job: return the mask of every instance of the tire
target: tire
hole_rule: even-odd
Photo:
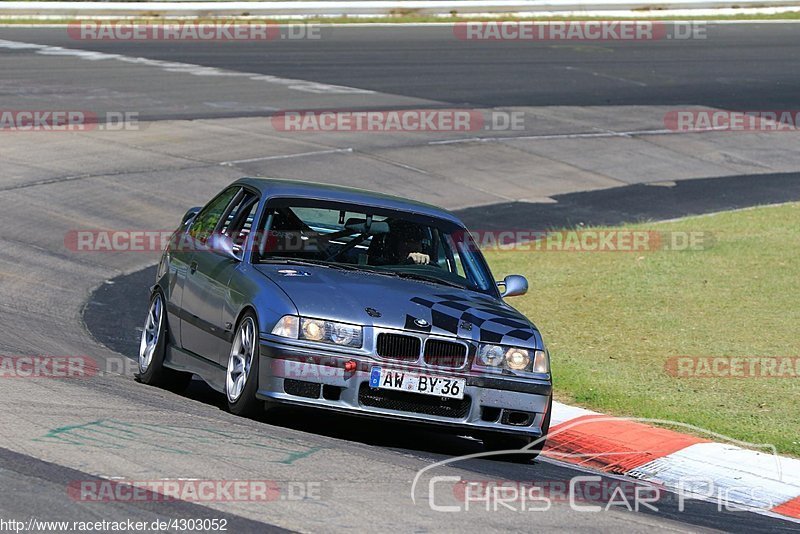
[[[165,300],[160,290],[155,290],[151,296],[147,318],[141,335],[139,355],[139,372],[135,375],[139,381],[145,384],[163,388],[179,393],[185,390],[191,381],[192,374],[174,370],[164,367],[163,363],[166,350],[166,344],[169,337],[169,329],[165,312]]]
[[[265,404],[256,397],[258,386],[259,364],[259,338],[258,321],[253,311],[248,311],[238,321],[232,344],[226,371],[225,392],[229,411],[234,414],[245,417],[251,417],[263,410]]]
[[[542,451],[546,443],[546,439],[535,438],[528,436],[520,436],[498,433],[484,435],[483,440],[485,450],[489,451],[520,450],[537,440],[535,445],[526,449],[525,453],[515,453],[501,456],[499,457],[518,462],[528,462],[537,458]],[[552,407],[552,396],[548,403],[547,411],[544,418],[541,429],[543,438],[546,438],[549,431]]]

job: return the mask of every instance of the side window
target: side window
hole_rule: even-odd
[[[230,203],[241,189],[237,187],[233,187],[223,192],[208,204],[199,212],[192,225],[189,231],[190,236],[199,243],[204,244],[214,231]]]
[[[231,238],[233,242],[235,252],[240,253],[243,249],[247,237],[251,231],[258,204],[259,197],[245,190],[244,194],[240,195],[229,210],[220,231]]]
[[[438,248],[436,256],[439,266],[444,269],[463,278],[467,278],[464,271],[462,261],[458,250],[451,236],[440,231],[437,231],[437,240]]]

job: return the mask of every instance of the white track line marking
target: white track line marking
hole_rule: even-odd
[[[352,153],[354,148],[345,148],[343,149],[336,149],[316,151],[292,154],[269,156],[254,158],[221,162],[220,165],[232,166],[238,164],[256,162],[271,160],[276,160],[319,155],[341,153]]]
[[[588,415],[603,415],[600,413],[579,407],[568,405],[555,401],[553,401],[551,415],[550,428],[576,418]]]
[[[667,129],[637,130],[618,132],[607,130],[601,132],[534,135],[524,136],[506,136],[484,137],[475,137],[449,140],[431,141],[426,144],[431,145],[441,145],[476,142],[495,142],[525,140],[556,140],[590,138],[631,137],[641,136],[674,134],[676,135],[705,133],[716,131],[725,131],[725,127],[711,128],[688,131],[680,131]]]
[[[543,135],[517,136],[475,137],[469,138],[435,141],[430,141],[428,145],[441,145],[474,142],[495,142],[511,140],[550,140],[569,139],[592,138],[625,137],[640,135],[656,135],[672,133],[677,133],[673,131],[665,129],[657,130],[645,130],[622,132],[611,132],[607,131],[592,133],[549,134]]]
[[[242,77],[252,80],[286,86],[288,89],[317,94],[374,94],[374,91],[351,87],[327,84],[297,79],[293,79],[255,73],[240,72],[224,69],[180,62],[171,62],[140,57],[135,57],[84,50],[4,40],[0,40],[0,48],[15,50],[32,50],[38,54],[50,56],[68,56],[90,61],[113,60],[142,65],[156,67],[168,72],[182,73],[199,76]]]
[[[642,87],[646,87],[648,84],[641,82],[621,77],[606,74],[586,69],[570,66],[565,66],[564,69],[578,72],[582,72],[593,76],[631,84],[636,85]]]
[[[800,24],[800,19],[699,19],[695,17],[704,16],[725,15],[717,10],[659,10],[656,17],[641,11],[604,11],[556,12],[532,12],[517,14],[522,17],[536,18],[538,22],[546,22],[548,18],[563,17],[568,16],[588,19],[601,18],[612,20],[616,17],[631,18],[646,21],[662,21],[666,23],[696,23],[709,25]],[[492,18],[491,14],[476,15],[462,14],[466,20],[456,22],[313,22],[314,27],[333,28],[342,27],[346,28],[415,27],[448,27],[469,22],[484,22]],[[44,22],[57,19],[41,18],[42,23],[0,23],[0,28],[37,29],[61,29],[70,27],[70,22]],[[800,11],[800,7],[793,6],[770,8],[753,8],[731,9],[728,15],[738,14],[771,15],[785,13],[794,13]],[[295,22],[281,23],[274,26],[283,28],[306,23],[304,18],[287,17],[277,18],[297,20]],[[687,20],[668,20],[663,17],[686,16]],[[231,17],[244,22],[260,17]],[[129,20],[137,17],[113,17],[113,20]],[[171,17],[177,20],[189,20],[197,17]],[[89,17],[85,20],[106,20],[100,16],[93,18]],[[19,17],[5,15],[2,19],[15,19]],[[30,19],[31,16],[21,16],[20,18]]]
[[[548,18],[571,16],[571,17],[602,18],[609,20],[620,17],[631,18],[646,21],[662,21],[666,23],[684,23],[688,22],[709,25],[774,24],[800,24],[800,19],[697,19],[696,16],[713,16],[705,10],[700,10],[696,13],[692,10],[684,10],[679,14],[670,14],[671,10],[660,10],[657,16],[643,16],[641,11],[615,11],[591,12],[587,11],[575,12],[557,12],[527,13],[528,18],[537,18],[537,22],[546,22]],[[471,21],[465,19],[464,21],[454,22],[313,22],[314,27],[329,28],[343,27],[347,28],[416,27],[449,27]],[[64,29],[70,26],[70,22],[43,22],[51,19],[42,18],[43,23],[0,23],[0,28],[35,29]],[[785,8],[774,8],[774,12],[759,8],[752,8],[758,11],[747,12],[747,8],[729,14],[769,14],[792,13],[800,11],[799,7],[789,6]],[[275,26],[283,28],[306,23],[304,18],[297,18],[295,22],[275,24]],[[470,18],[475,22],[490,20],[490,15],[477,15]],[[686,16],[689,20],[668,20],[663,17]],[[235,17],[236,20],[245,21],[259,17]],[[196,17],[173,17],[177,20],[189,20]],[[131,17],[115,17],[114,20],[127,20]],[[106,20],[101,17],[85,19],[101,21]],[[15,16],[4,16],[3,19],[15,19]],[[27,19],[32,17],[21,16]],[[286,17],[287,20],[293,17]]]

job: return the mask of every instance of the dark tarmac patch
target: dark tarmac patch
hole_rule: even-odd
[[[589,42],[462,40],[455,37],[451,26],[355,28],[341,25],[322,29],[320,39],[290,39],[263,41],[194,42],[109,40],[73,40],[63,28],[1,28],[0,37],[4,39],[193,64],[366,89],[380,92],[474,107],[517,106],[697,105],[738,110],[797,110],[800,92],[796,72],[800,36],[794,24],[743,23],[705,26],[706,38],[643,41],[613,40]],[[172,92],[161,89],[174,74],[155,72],[137,79],[136,94],[158,95],[156,107],[143,102],[133,109],[149,120],[171,116],[194,118],[216,111],[207,107],[209,81],[199,78],[188,91]],[[109,69],[107,62],[92,62],[75,72],[59,72],[59,82],[67,87],[84,82],[88,69]],[[36,69],[42,62],[25,51],[6,51],[4,55],[15,54],[24,74]],[[130,94],[109,95],[109,109],[123,112],[131,107]],[[115,73],[138,72],[135,64],[114,64]],[[259,100],[242,95],[238,97],[252,113]],[[83,109],[68,100],[62,101],[64,109]],[[30,103],[37,95],[26,94],[24,102]],[[236,109],[228,109],[230,116],[239,116]],[[222,108],[214,116],[228,116]]]
[[[265,523],[248,519],[187,501],[162,499],[155,493],[145,499],[113,502],[83,502],[69,496],[67,488],[83,482],[100,483],[107,480],[90,474],[25,455],[0,447],[0,483],[5,490],[0,497],[0,507],[6,514],[27,520],[32,517],[41,521],[94,522],[98,521],[119,522],[123,524],[131,518],[138,522],[167,521],[171,519],[225,520],[228,532],[252,532],[267,533],[291,531]]]
[[[149,302],[150,288],[155,283],[156,267],[155,265],[139,271],[118,277],[103,284],[96,289],[84,307],[83,318],[88,329],[94,338],[109,348],[133,359],[138,355],[139,341]]]
[[[637,184],[601,190],[558,195],[551,197],[557,202],[552,204],[513,202],[464,209],[457,212],[471,230],[543,230],[592,226],[617,225],[626,223],[655,221],[800,200],[800,173],[778,173],[774,174],[742,175],[678,181],[674,186]]]

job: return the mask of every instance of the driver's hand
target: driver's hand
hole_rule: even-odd
[[[426,254],[415,252],[409,253],[409,254],[407,259],[415,264],[419,265],[423,264],[426,265],[430,263],[430,256]]]

